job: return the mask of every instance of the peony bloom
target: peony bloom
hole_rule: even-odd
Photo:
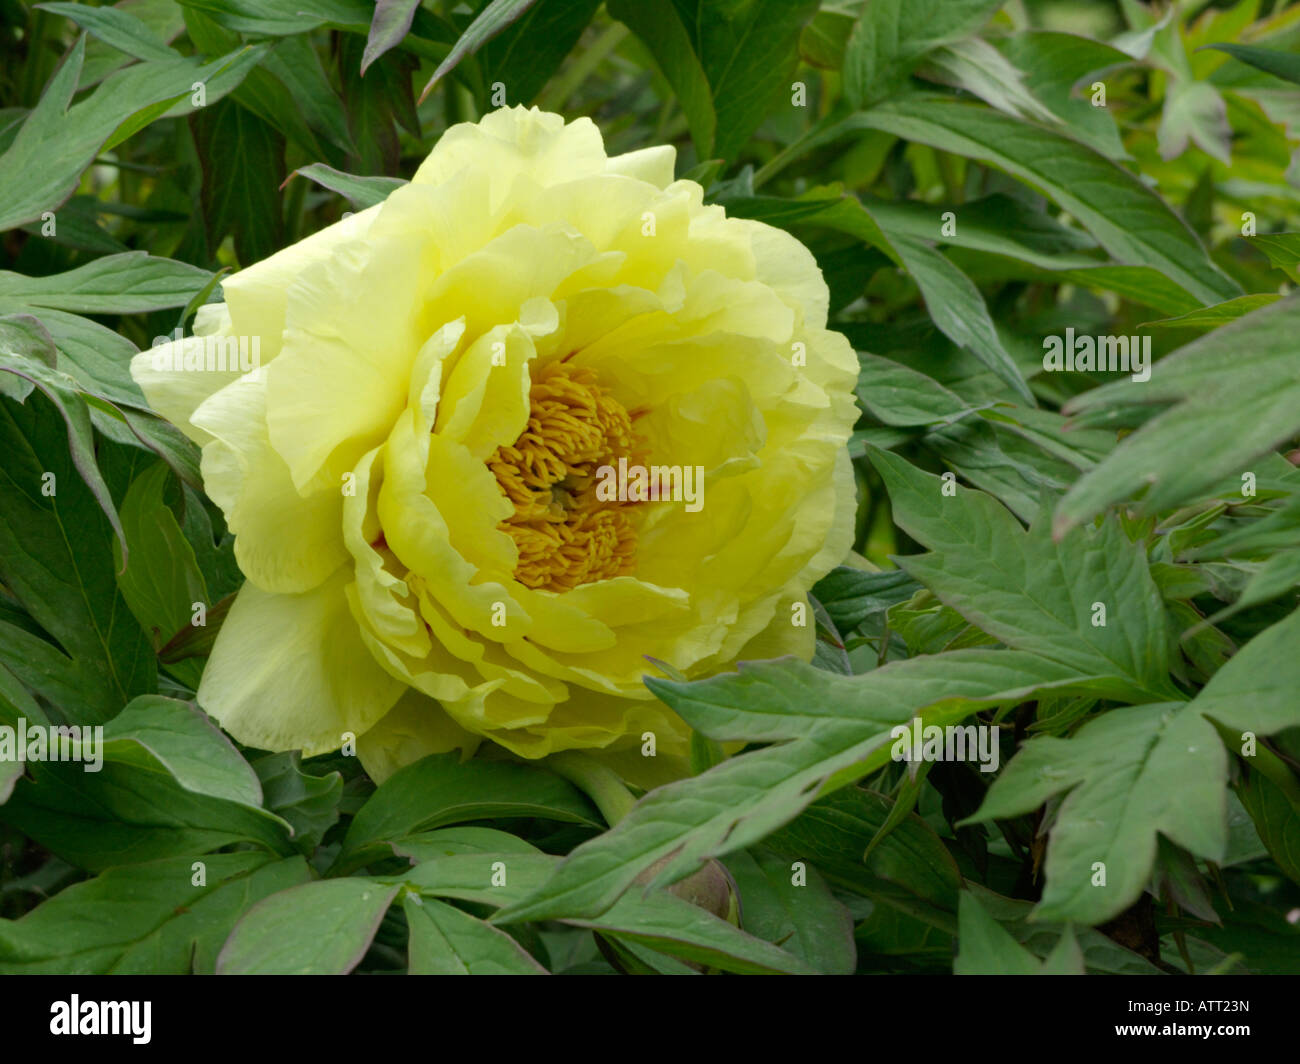
[[[243,744],[272,750],[334,751],[353,733],[367,768],[379,778],[421,755],[491,740],[528,759],[569,748],[603,749],[632,763],[648,730],[667,760],[684,752],[688,729],[642,685],[648,655],[696,677],[748,658],[812,654],[813,626],[792,624],[792,604],[851,547],[855,492],[845,444],[855,418],[856,357],[844,337],[826,330],[828,292],[811,253],[786,233],[703,204],[698,183],[673,180],[674,150],[659,146],[608,159],[594,124],[516,107],[449,129],[409,184],[365,210],[225,280],[225,302],[200,309],[193,338],[138,354],[131,369],[152,405],[201,445],[205,488],[226,515],[245,582],[221,630],[198,691],[199,704]],[[211,358],[242,343],[261,367],[246,375],[237,358]]]

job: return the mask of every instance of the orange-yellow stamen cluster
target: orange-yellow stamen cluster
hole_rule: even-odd
[[[602,501],[597,498],[598,468],[617,465],[621,456],[631,463],[642,461],[640,438],[634,433],[630,413],[599,384],[594,371],[557,360],[534,371],[530,392],[530,413],[527,427],[513,445],[501,445],[487,461],[502,491],[515,507],[515,513],[498,526],[513,538],[520,554],[514,577],[530,588],[558,591],[632,572],[636,547],[635,502]]]

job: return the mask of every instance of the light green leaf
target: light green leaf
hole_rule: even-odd
[[[983,297],[972,281],[944,256],[924,242],[902,234],[887,234],[908,272],[919,287],[927,309],[936,327],[958,346],[971,352],[1030,405],[1035,402],[1015,362],[1003,347]]]
[[[316,163],[296,169],[293,175],[301,175],[349,199],[357,208],[364,209],[381,202],[394,190],[408,182],[398,179],[379,176],[364,177],[343,173],[321,163]]]
[[[154,695],[144,695],[134,699],[104,727],[102,752],[104,760],[168,775],[186,791],[260,809],[262,805],[262,792],[258,777],[232,744],[194,704]]]
[[[410,930],[409,951],[409,974],[431,975],[536,975],[549,973],[511,937],[498,929],[452,906],[432,898],[422,900],[418,895],[408,894],[402,901]]]
[[[1146,405],[1174,405],[1125,438],[1096,468],[1078,481],[1058,504],[1055,521],[1058,533],[1101,512],[1104,508],[1147,489],[1134,506],[1139,513],[1150,514],[1190,502],[1300,431],[1300,364],[1295,357],[1294,341],[1300,326],[1300,296],[1293,295],[1229,323],[1158,361],[1147,382],[1118,381],[1079,395],[1064,408],[1071,414],[1084,413],[1084,423],[1101,424]]]
[[[953,485],[954,494],[944,494],[945,483],[892,453],[873,449],[869,454],[889,490],[895,523],[933,552],[895,559],[904,569],[972,623],[1009,646],[1058,663],[1083,675],[1107,678],[1095,689],[1108,691],[1109,697],[1138,701],[1171,700],[1181,696],[1168,677],[1170,638],[1163,601],[1150,575],[1143,546],[1130,542],[1113,520],[1096,529],[1080,529],[1060,543],[1052,542],[1043,520],[1026,533],[1012,515],[988,495]]]
[[[979,38],[971,37],[942,46],[929,54],[918,67],[918,73],[927,79],[969,92],[999,110],[1012,115],[1033,119],[1050,124],[1057,122],[1056,115],[1034,96],[1024,83],[1022,73],[994,46]]]
[[[1019,699],[1040,688],[1068,689],[1084,681],[1074,670],[1014,651],[970,650],[892,663],[857,677],[840,676],[793,661],[742,663],[738,672],[688,684],[648,678],[647,685],[698,731],[715,740],[777,744],[730,759],[699,776],[650,791],[614,828],[572,852],[541,892],[499,916],[503,921],[593,915],[603,911],[649,866],[670,854],[651,885],[669,884],[694,870],[702,861],[750,846],[793,818],[817,796],[871,772],[888,761],[891,729],[917,716],[936,724],[959,720],[979,708]]]
[[[1028,813],[1055,795],[1065,794],[1052,824],[1045,865],[1047,883],[1034,918],[1101,923],[1121,913],[1138,898],[1151,876],[1159,834],[1197,856],[1221,863],[1227,850],[1227,757],[1214,724],[1221,724],[1231,732],[1267,734],[1300,724],[1300,711],[1293,694],[1300,681],[1300,658],[1289,651],[1300,637],[1300,610],[1254,638],[1223,667],[1192,702],[1114,708],[1089,722],[1071,738],[1039,737],[1026,744],[992,785],[972,824]]]
[[[182,262],[152,256],[140,250],[97,258],[76,269],[44,277],[30,277],[0,270],[0,300],[25,302],[33,306],[82,313],[115,314],[137,313],[184,305],[212,278],[209,271]]]
[[[94,879],[68,887],[16,921],[0,920],[0,974],[212,974],[218,951],[241,913],[258,900],[306,881],[311,873],[301,858],[277,860],[265,854],[246,852],[171,858],[110,869]]]
[[[1196,328],[1213,329],[1233,321],[1253,311],[1276,302],[1282,297],[1278,294],[1266,293],[1247,295],[1169,318],[1142,323],[1139,328]]]
[[[259,974],[268,975],[347,974],[363,959],[383,917],[401,886],[385,885],[363,878],[345,878],[312,882],[281,891],[255,905],[239,920],[216,960],[216,974]]]
[[[77,3],[52,2],[35,5],[37,9],[64,16],[112,47],[137,59],[167,61],[179,58],[179,54],[172,48],[146,24],[129,11],[118,7],[92,7]]]

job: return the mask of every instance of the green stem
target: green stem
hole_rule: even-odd
[[[636,805],[636,799],[612,770],[586,753],[571,750],[553,754],[544,761],[545,765],[578,787],[593,801],[610,827],[614,826]]]

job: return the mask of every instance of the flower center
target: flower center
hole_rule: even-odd
[[[554,361],[535,373],[530,388],[529,424],[513,445],[501,445],[486,462],[516,512],[498,526],[512,537],[520,554],[514,577],[530,588],[558,591],[632,572],[636,548],[635,501],[599,501],[596,493],[598,469],[625,457],[631,462],[643,459],[643,442],[631,427],[634,416],[597,383],[595,371]]]

